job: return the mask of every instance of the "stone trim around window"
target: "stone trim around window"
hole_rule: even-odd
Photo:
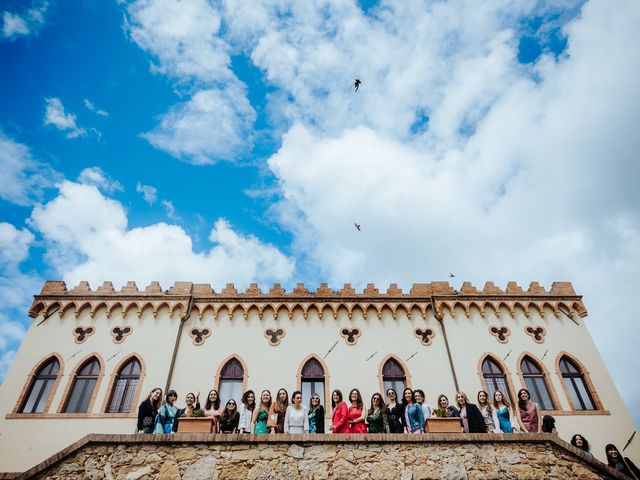
[[[11,413],[6,416],[17,415],[24,416],[28,418],[35,416],[39,418],[48,413],[57,389],[64,374],[64,359],[60,354],[53,352],[41,358],[39,362],[37,362],[28,375],[25,383],[20,393],[13,409]],[[34,378],[39,369],[47,362],[54,357],[59,361],[59,371],[55,381],[50,392],[42,413],[18,413],[21,407],[32,384]]]
[[[111,373],[105,399],[101,410],[102,414],[108,414],[107,411],[116,379],[121,368],[134,358],[139,362],[141,367],[139,380],[137,386],[132,402],[132,407],[130,413],[121,413],[118,415],[125,415],[131,417],[137,417],[137,407],[142,388],[143,382],[146,375],[146,365],[142,357],[139,353],[135,352],[126,356],[119,362]]]
[[[509,390],[509,392],[502,392],[503,394],[508,393],[511,398],[516,399],[516,390],[514,385],[512,379],[511,373],[504,362],[493,353],[491,352],[486,352],[480,356],[477,366],[477,373],[479,377],[482,389],[488,392],[487,386],[485,382],[482,367],[484,360],[488,357],[498,365],[502,370],[505,376],[506,383]]]
[[[93,409],[102,380],[105,374],[105,362],[101,355],[97,352],[92,352],[87,355],[77,363],[75,367],[69,375],[65,389],[57,410],[58,414],[72,415],[73,417],[84,416],[92,413]],[[91,399],[87,408],[87,412],[83,413],[75,413],[71,414],[63,412],[65,406],[73,384],[75,380],[78,371],[91,357],[96,357],[100,365],[100,372],[99,372]]]
[[[383,372],[383,368],[386,362],[390,359],[394,359],[400,365],[404,372],[405,376],[405,388],[412,388],[412,383],[410,371],[405,362],[394,354],[389,354],[384,357],[380,363],[379,362],[378,376],[380,391],[386,393],[384,387]],[[399,392],[398,394],[399,398],[400,396]]]
[[[305,364],[312,358],[318,361],[321,365],[324,371],[325,396],[324,400],[325,418],[332,418],[331,403],[330,374],[328,367],[324,361],[319,355],[313,354],[309,354],[299,363],[296,375],[296,382],[297,390],[302,391],[302,370]]]
[[[541,370],[545,383],[553,404],[555,408],[550,411],[540,409],[545,414],[557,414],[558,411],[562,412],[562,406],[557,395],[551,379],[551,376],[543,362],[530,352],[522,352],[516,362],[516,371],[521,383],[522,387],[526,389],[526,384],[524,379],[524,375],[520,367],[522,361],[527,355]]]
[[[234,358],[239,361],[242,366],[243,370],[243,377],[242,392],[244,393],[247,388],[248,380],[249,376],[247,364],[245,362],[242,357],[236,354],[232,354],[221,361],[215,374],[214,381],[213,380],[214,389],[219,393],[220,385],[220,377],[222,370],[227,363]]]
[[[581,415],[596,414],[608,415],[609,413],[604,407],[595,387],[590,377],[590,373],[583,363],[572,354],[566,351],[560,351],[556,357],[554,365],[555,365],[556,373],[559,379],[571,410],[571,414]],[[586,387],[591,395],[596,408],[595,410],[577,410],[574,404],[570,393],[563,378],[560,368],[560,361],[565,355],[571,360],[580,368]]]

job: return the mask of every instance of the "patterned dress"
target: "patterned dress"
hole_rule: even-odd
[[[175,405],[171,406],[171,405],[165,403],[160,409],[156,418],[154,433],[159,434],[169,434],[173,433],[173,427],[177,417],[178,413],[178,409]]]
[[[389,433],[389,427],[387,419],[387,415],[381,410],[383,409],[377,408],[373,414],[367,416],[368,432],[371,433]]]

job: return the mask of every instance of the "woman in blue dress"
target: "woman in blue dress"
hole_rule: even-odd
[[[175,404],[178,396],[175,390],[169,390],[166,395],[165,402],[159,410],[156,419],[154,433],[161,434],[169,434],[174,433],[177,429],[177,423],[176,421],[179,409]]]
[[[502,433],[513,433],[513,429],[511,421],[513,414],[510,404],[506,397],[498,389],[494,393],[494,400],[493,404],[499,423],[499,428]]]

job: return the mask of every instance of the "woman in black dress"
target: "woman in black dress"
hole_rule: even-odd
[[[156,416],[161,405],[162,391],[160,388],[154,388],[146,399],[140,404],[138,412],[137,428],[137,432],[149,434],[153,433]]]
[[[310,400],[309,411],[308,415],[309,417],[309,433],[316,433],[321,434],[325,433],[325,428],[324,422],[325,412],[324,408],[321,404],[321,400],[318,393],[313,393]]]
[[[390,433],[404,433],[405,428],[404,421],[404,408],[403,404],[397,402],[397,393],[393,388],[389,388],[386,393],[389,402],[387,405],[387,414],[389,429]]]

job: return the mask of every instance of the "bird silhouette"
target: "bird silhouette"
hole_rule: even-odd
[[[361,225],[360,225],[356,223],[354,223],[355,226],[358,231],[361,231]]]
[[[356,78],[354,82],[355,93],[356,92],[357,92],[359,88],[362,83],[360,79]]]
[[[453,278],[456,276],[450,272],[449,275],[449,277]]]

